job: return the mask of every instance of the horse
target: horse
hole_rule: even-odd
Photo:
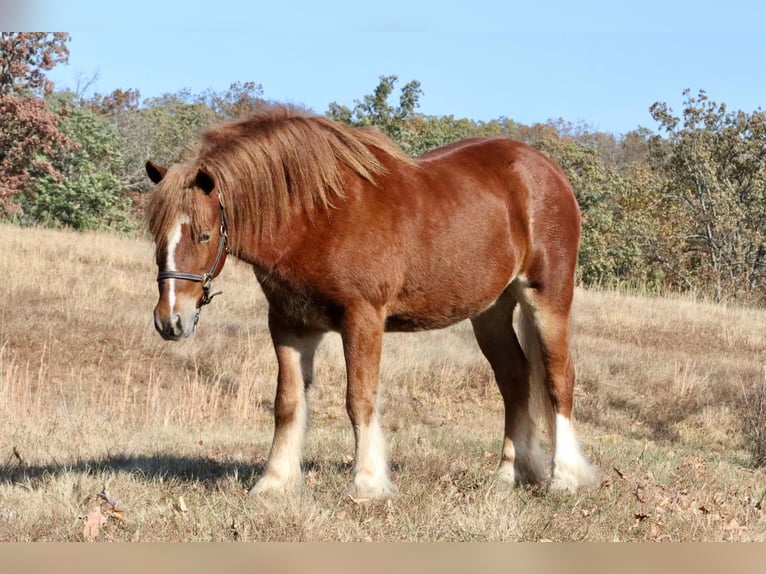
[[[313,383],[314,350],[328,331],[341,335],[346,371],[346,407],[356,441],[350,495],[377,500],[395,494],[379,414],[379,370],[383,333],[440,329],[469,318],[480,349],[491,367],[504,404],[504,433],[496,479],[503,485],[535,485],[571,493],[595,480],[595,470],[582,453],[572,422],[575,373],[570,347],[570,316],[580,235],[580,214],[574,191],[561,169],[549,158],[526,144],[503,138],[477,138],[457,141],[412,159],[388,137],[374,128],[349,126],[288,105],[271,105],[246,118],[211,127],[202,135],[194,158],[165,168],[148,160],[145,169],[154,185],[146,209],[148,228],[155,242],[159,299],[154,310],[154,327],[165,340],[179,340],[195,333],[201,308],[212,300],[211,285],[230,255],[250,265],[268,302],[268,325],[278,364],[273,439],[266,466],[249,493],[290,492],[302,486],[302,460],[308,408],[306,391]],[[549,432],[552,456],[542,447],[542,430]]]

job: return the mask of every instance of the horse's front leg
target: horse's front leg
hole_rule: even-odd
[[[278,362],[278,380],[274,409],[275,431],[271,449],[264,473],[250,491],[250,495],[265,492],[287,492],[295,490],[303,484],[301,466],[308,416],[308,406],[306,393],[313,381],[313,364],[315,351],[322,337],[322,333],[291,328],[270,312],[269,319],[269,327]]]
[[[348,491],[353,497],[379,499],[393,495],[395,490],[389,478],[385,442],[379,421],[377,404],[381,350],[385,319],[382,311],[368,304],[360,304],[346,310],[343,323],[342,334],[347,373],[346,408],[352,424],[355,437],[355,458],[352,481]]]

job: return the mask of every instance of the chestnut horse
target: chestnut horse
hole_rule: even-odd
[[[250,493],[293,490],[302,483],[301,465],[308,410],[306,392],[313,381],[313,355],[324,333],[336,330],[342,338],[347,378],[346,407],[355,435],[355,458],[350,492],[354,497],[383,498],[393,493],[378,412],[379,368],[383,331],[413,331],[442,328],[470,318],[479,347],[493,369],[505,408],[504,439],[496,478],[509,484],[547,483],[552,488],[571,491],[594,480],[594,471],[581,453],[571,421],[575,374],[569,348],[571,307],[580,231],[579,209],[572,188],[560,168],[535,149],[508,139],[471,139],[450,144],[412,159],[374,128],[354,128],[289,107],[273,105],[247,118],[207,130],[194,162],[167,168],[146,162],[147,175],[157,186],[147,206],[148,225],[156,243],[159,297],[154,313],[155,327],[165,339],[176,340],[194,334],[201,306],[211,300],[210,285],[230,254],[251,265],[269,304],[268,323],[278,362],[274,436],[267,465]],[[537,419],[543,419],[553,446],[552,462],[541,447]],[[520,310],[517,330],[512,319],[517,306]]]

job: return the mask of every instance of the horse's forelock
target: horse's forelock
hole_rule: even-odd
[[[157,244],[165,240],[170,232],[181,218],[185,218],[191,223],[193,235],[205,228],[208,217],[207,205],[203,200],[202,191],[197,188],[195,181],[198,168],[190,165],[176,165],[169,168],[163,179],[151,193],[146,209],[146,215],[149,231]]]

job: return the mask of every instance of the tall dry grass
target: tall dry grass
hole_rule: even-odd
[[[143,239],[0,227],[0,540],[763,540],[766,536],[766,472],[753,466],[752,404],[742,399],[762,386],[766,361],[766,313],[681,299],[652,299],[609,292],[577,291],[574,313],[574,350],[578,379],[575,414],[584,449],[601,471],[601,485],[573,496],[547,493],[537,489],[496,490],[490,479],[501,446],[502,406],[491,376],[466,323],[442,331],[386,336],[382,369],[383,421],[399,496],[386,502],[357,504],[343,493],[350,476],[353,439],[345,412],[342,353],[337,335],[327,337],[317,357],[317,383],[311,392],[311,427],[307,446],[304,491],[289,499],[249,499],[245,492],[263,468],[271,437],[276,365],[266,327],[266,305],[248,267],[230,262],[216,283],[225,293],[204,311],[197,337],[180,343],[165,343],[154,333],[151,315],[156,296],[152,245]]]

